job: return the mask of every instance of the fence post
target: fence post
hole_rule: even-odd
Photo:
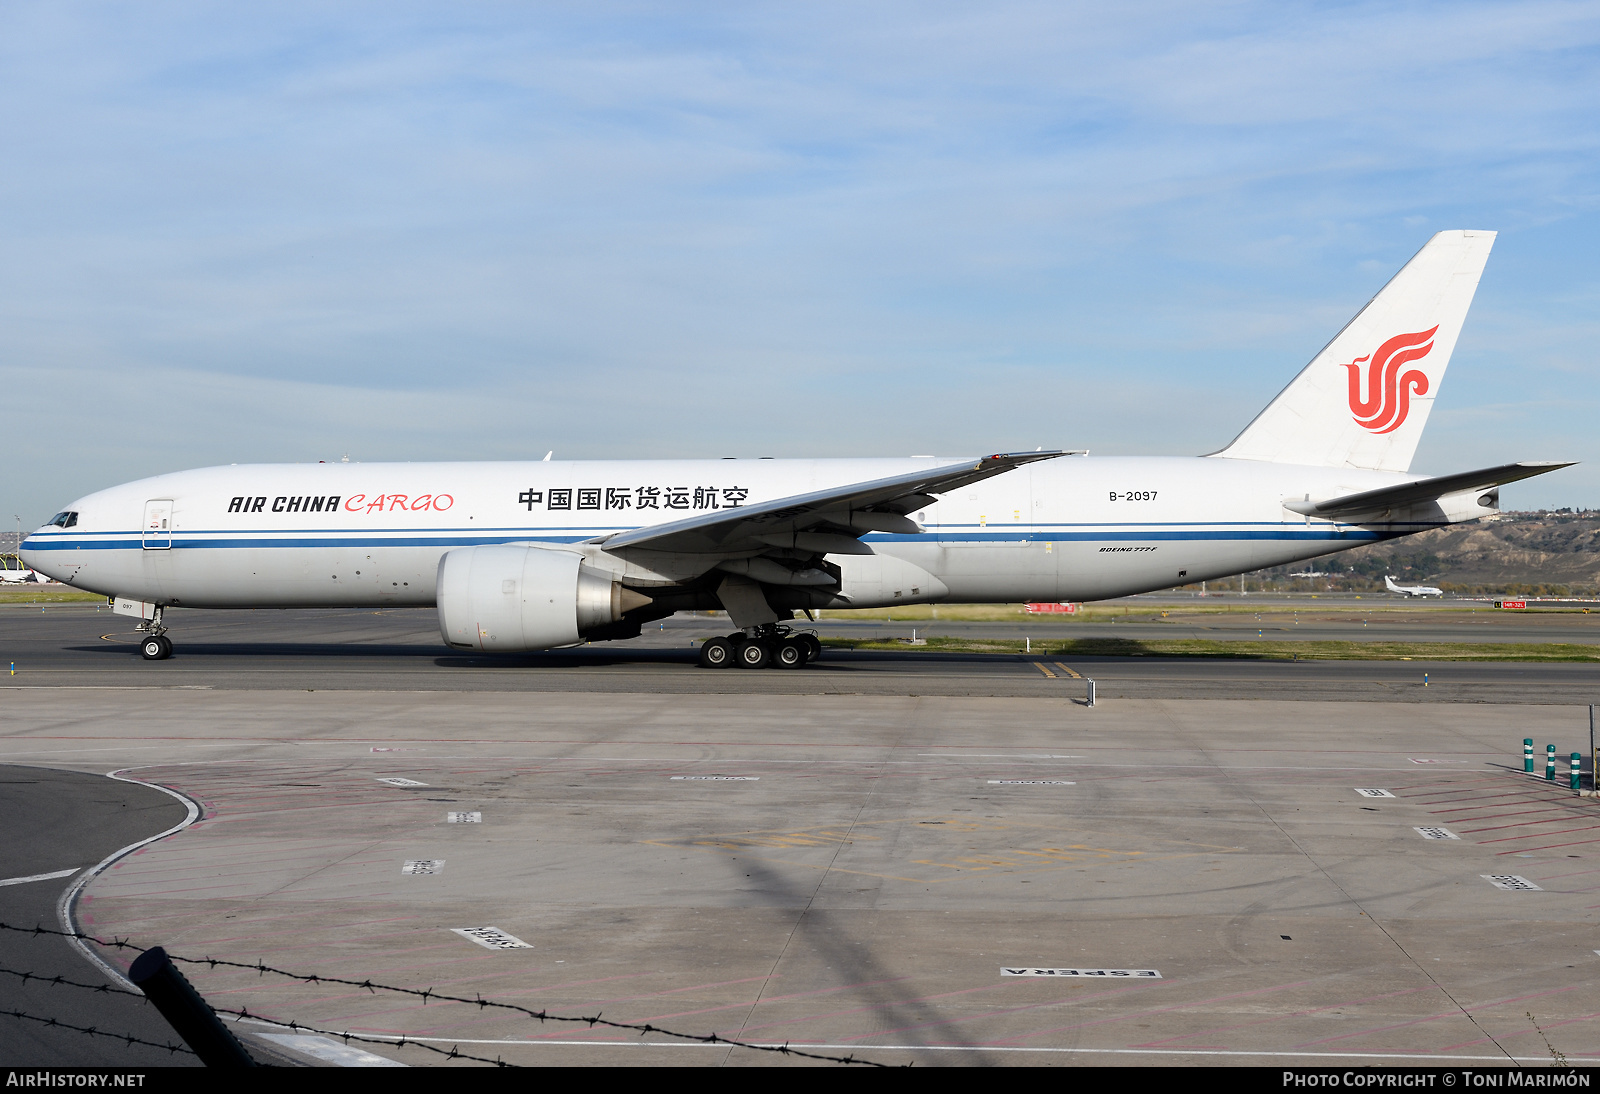
[[[1550,781],[1554,781],[1555,777],[1555,746],[1552,744],[1547,745],[1545,780]]]
[[[258,1066],[232,1032],[225,1027],[212,1009],[171,961],[163,948],[158,946],[144,952],[134,962],[129,971],[129,978],[145,995],[206,1066],[228,1068]]]
[[[1524,738],[1524,771],[1528,774],[1533,774],[1534,770],[1533,749],[1534,741],[1530,738]]]
[[[1582,756],[1581,752],[1573,751],[1570,758],[1570,788],[1578,791],[1581,787],[1581,774]]]

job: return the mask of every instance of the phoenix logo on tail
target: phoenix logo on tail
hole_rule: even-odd
[[[1349,370],[1349,406],[1355,421],[1365,429],[1378,434],[1391,432],[1404,424],[1409,412],[1411,395],[1427,395],[1430,381],[1424,372],[1415,368],[1400,374],[1403,367],[1426,356],[1433,347],[1432,337],[1438,329],[1437,325],[1427,331],[1397,335],[1384,342],[1375,353],[1340,366]],[[1370,360],[1366,368],[1365,398],[1363,399],[1362,364]]]

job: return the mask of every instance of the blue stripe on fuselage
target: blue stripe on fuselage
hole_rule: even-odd
[[[1226,529],[1162,526],[1081,531],[945,531],[916,534],[874,534],[862,537],[866,542],[895,543],[1109,542],[1275,541],[1347,543],[1377,541],[1424,530],[1436,525],[1424,524],[1377,530],[1366,528],[1312,528],[1253,525]],[[268,538],[219,538],[173,537],[170,549],[216,549],[402,547],[452,547],[534,541],[563,544],[577,543],[598,538],[593,530],[581,535],[548,535],[529,530],[504,534],[420,535],[403,533],[388,537],[371,536]],[[94,539],[62,536],[30,537],[20,547],[25,551],[110,550],[144,549],[140,534],[101,533],[116,538]]]

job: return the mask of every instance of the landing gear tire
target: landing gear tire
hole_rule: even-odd
[[[815,661],[820,657],[823,647],[817,636],[813,634],[804,634],[797,637],[804,642],[807,648],[807,661]]]
[[[164,636],[148,636],[140,643],[140,654],[144,660],[164,660],[171,656],[172,648],[172,642]]]
[[[773,656],[773,661],[776,667],[789,669],[802,668],[809,659],[809,644],[798,638],[791,638],[782,642],[775,650]]]
[[[699,655],[699,665],[704,668],[726,668],[734,662],[734,646],[728,640],[720,637],[707,640],[702,644]]]
[[[759,669],[767,667],[771,660],[771,651],[766,643],[759,641],[747,641],[738,648],[736,652],[738,662],[741,667],[749,669]]]

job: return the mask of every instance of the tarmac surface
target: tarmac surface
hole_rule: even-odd
[[[1414,663],[1097,662],[1101,703],[1083,706],[1081,665],[1031,657],[833,653],[802,671],[697,670],[687,643],[714,620],[657,631],[652,643],[498,661],[453,657],[438,647],[428,613],[185,613],[171,661],[145,664],[106,625],[120,618],[66,607],[41,613],[0,612],[0,655],[20,662],[0,691],[0,771],[79,772],[54,795],[62,804],[141,791],[104,773],[170,789],[200,804],[197,823],[109,864],[82,888],[74,920],[85,932],[203,957],[517,1005],[555,1018],[217,966],[185,969],[213,1005],[375,1039],[364,1062],[474,1066],[443,1051],[522,1064],[803,1066],[792,1056],[560,1020],[591,1017],[894,1064],[1401,1065],[1600,1064],[1600,804],[1565,787],[1568,753],[1587,749],[1594,673],[1586,664],[1454,664],[1462,678],[1422,689]],[[81,868],[93,855],[64,804],[54,811],[17,792],[0,799],[8,832],[39,817],[15,870]],[[1561,757],[1555,784],[1522,775],[1522,738]],[[114,826],[119,847],[166,821],[153,812],[146,823]],[[473,941],[491,928],[511,939],[498,949]]]
[[[0,844],[0,923],[20,928],[60,929],[56,903],[82,875],[108,855],[134,841],[160,833],[183,820],[186,810],[173,797],[147,786],[115,782],[98,775],[36,768],[0,766],[0,824],[7,836]],[[0,1066],[69,1060],[88,1066],[199,1066],[194,1056],[153,1046],[184,1046],[162,1017],[140,997],[102,994],[21,979],[14,970],[98,985],[107,983],[65,939],[0,929],[0,994],[5,1012],[21,1011],[30,1017],[0,1014]],[[44,1024],[48,1017],[69,1025],[125,1035],[122,1041]],[[150,1044],[127,1043],[128,1036]]]
[[[902,651],[827,651],[821,660],[800,670],[699,670],[695,642],[729,629],[726,619],[685,617],[668,620],[637,639],[527,655],[471,655],[442,647],[433,610],[173,611],[168,617],[176,652],[167,662],[145,662],[137,656],[131,621],[87,604],[0,608],[0,670],[15,664],[17,673],[0,675],[0,688],[135,687],[277,690],[573,691],[657,694],[817,694],[1084,697],[1086,677],[1096,679],[1099,698],[1254,699],[1269,697],[1329,701],[1587,704],[1600,696],[1600,662],[1285,661],[1144,656],[1063,658],[1020,653],[1025,640],[1046,645],[1077,637],[1191,637],[1160,622],[1084,624],[1030,618],[1009,623],[898,623],[822,621],[816,628],[823,636],[909,638],[912,632],[1015,640],[1018,655],[950,653],[908,646]],[[1542,642],[1594,642],[1600,638],[1600,615],[1553,614],[1507,621],[1503,613],[1473,627],[1495,630],[1485,641],[1519,641],[1499,636],[1500,628],[1544,628]],[[1447,627],[1419,610],[1417,622],[1373,622],[1370,637],[1400,642]],[[1327,638],[1349,624],[1306,622],[1292,633],[1305,640]],[[1255,639],[1258,626],[1236,637]]]

